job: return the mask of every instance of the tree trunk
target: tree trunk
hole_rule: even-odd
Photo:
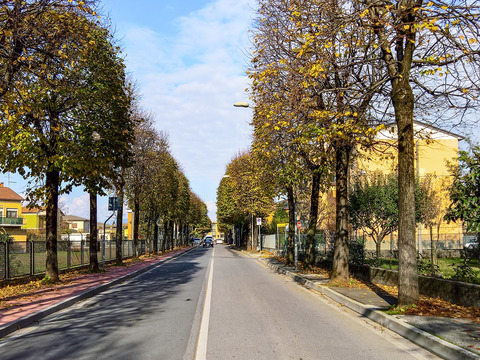
[[[171,221],[167,221],[167,225],[165,237],[166,250],[170,251],[171,241],[171,235],[172,237],[171,230]]]
[[[256,252],[258,251],[258,227],[256,224],[256,217],[254,217],[252,223],[253,230],[252,228],[253,234],[253,251]]]
[[[164,226],[162,240],[161,244],[161,248],[162,254],[164,254],[166,250],[166,242],[168,231],[168,221],[164,221]]]
[[[435,242],[433,236],[433,226],[430,225],[429,228],[431,243],[431,261],[432,265],[433,273],[435,273],[435,269],[434,265],[437,265],[438,263],[437,257],[436,254],[436,249]],[[438,231],[437,234],[438,236]]]
[[[89,252],[89,256],[90,260],[89,265],[89,271],[94,272],[98,272],[99,270],[98,258],[97,254],[98,248],[97,249],[98,241],[98,236],[97,213],[97,194],[93,191],[89,191],[90,203],[90,229]]]
[[[170,241],[169,240],[170,236],[169,229],[170,231],[170,226],[169,221],[165,221],[165,226],[164,243],[164,247],[165,251],[168,251],[169,249],[169,245]]]
[[[286,265],[294,265],[294,248],[295,226],[295,207],[294,190],[292,186],[287,186],[287,196],[289,212],[289,227],[287,244]]]
[[[381,255],[381,241],[377,239],[376,244],[376,258],[377,260],[380,259]]]
[[[153,241],[153,251],[155,255],[158,255],[158,238],[159,226],[157,225],[157,221],[154,221]]]
[[[348,170],[351,147],[347,145],[340,145],[336,147],[336,233],[332,275],[330,281],[348,281],[349,277],[349,258],[348,235]]]
[[[416,257],[415,224],[415,199],[414,194],[415,184],[414,161],[414,137],[413,122],[414,96],[408,80],[402,79],[393,82],[392,97],[394,107],[398,133],[398,166],[399,200],[398,206],[399,212],[398,235],[399,269],[399,286],[398,305],[405,305],[415,303],[419,298],[417,263]]]
[[[120,206],[117,212],[117,218],[116,225],[117,223],[116,232],[116,259],[115,264],[120,267],[123,263],[122,254],[123,230],[123,186],[120,186],[117,190],[117,195],[119,200]],[[138,258],[137,250],[135,246],[133,246],[133,256]]]
[[[253,227],[252,229],[253,223],[253,215],[252,213],[249,217],[249,222],[247,228],[247,251],[253,251],[254,247],[253,234]]]
[[[55,282],[59,280],[57,250],[57,241],[58,229],[57,225],[58,221],[58,192],[60,181],[59,170],[49,170],[46,174],[46,250],[46,271],[45,276]],[[54,166],[49,165],[50,168]]]
[[[174,221],[170,221],[170,236],[169,251],[174,250],[174,242],[175,232],[174,234],[175,229],[175,225]]]
[[[439,235],[437,231],[437,238],[434,242],[432,250],[432,253],[433,265],[438,266],[438,256],[437,251],[438,249]],[[434,269],[434,274],[436,270],[435,271],[435,266]]]
[[[133,224],[133,247],[135,250],[138,246],[139,233],[140,213],[140,201],[138,196],[134,196],[134,210],[133,217],[134,215]]]
[[[303,265],[305,269],[311,269],[315,264],[315,236],[317,224],[318,216],[318,209],[319,197],[321,174],[318,169],[313,172],[312,180],[311,197],[310,201],[311,203],[309,221],[308,229],[305,247],[305,256]]]

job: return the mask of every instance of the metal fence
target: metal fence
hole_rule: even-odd
[[[281,253],[286,253],[287,245],[287,236],[284,234],[278,234],[276,235],[262,235],[262,241],[263,249],[273,251],[278,251]],[[333,238],[331,239],[328,238],[328,234],[323,233],[319,233],[315,235],[315,248],[317,253],[324,255],[333,247]],[[303,253],[305,251],[305,247],[307,235],[305,234],[297,234],[296,236],[298,249],[299,253]]]
[[[464,244],[476,237],[468,235],[456,234],[441,234],[438,242],[435,237],[434,245],[440,257],[458,257],[462,255],[463,248]],[[315,235],[315,248],[318,255],[326,256],[333,251],[335,239],[335,234],[332,232],[320,232]],[[274,235],[262,235],[262,242],[264,250],[277,251],[282,254],[286,253],[286,234],[281,233]],[[351,234],[349,243],[355,245],[361,249],[363,258],[368,258],[375,257],[375,253],[376,249],[375,244],[371,239],[367,239]],[[396,257],[398,253],[397,240],[397,235],[393,235],[385,238],[381,245],[381,255],[386,257],[393,256],[392,253]],[[431,244],[429,236],[423,235],[421,243],[418,252],[426,256],[431,252]],[[306,234],[296,234],[299,254],[301,254],[305,251]],[[418,238],[416,241],[418,247]]]
[[[45,272],[46,252],[46,241],[38,241],[28,241],[0,242],[0,280],[3,280],[32,275],[39,275]],[[85,266],[89,264],[89,241],[84,240],[80,241],[62,241],[57,241],[57,253],[59,270],[62,270]],[[115,240],[105,240],[105,261],[110,261],[115,259],[116,255],[116,244]],[[133,256],[133,240],[122,240],[122,258],[128,258]],[[146,240],[139,240],[137,249],[140,256],[146,253]],[[102,247],[98,246],[99,250],[97,254],[99,262],[102,262]],[[148,246],[150,251],[153,251],[153,242],[149,242]]]

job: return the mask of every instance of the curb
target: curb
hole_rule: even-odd
[[[178,253],[173,256],[127,274],[103,284],[85,291],[68,299],[64,300],[26,316],[20,318],[0,327],[0,339],[16,331],[26,327],[42,319],[49,315],[71,306],[77,302],[94,296],[118,284],[141,274],[168,261],[176,258],[194,249],[195,248],[190,248],[182,252]]]
[[[444,359],[451,360],[479,360],[480,356],[476,354],[413,326],[392,316],[379,311],[379,308],[371,305],[366,305],[359,302],[332,290],[326,286],[320,285],[299,275],[272,263],[265,259],[259,259],[259,262],[270,268],[276,272],[290,277],[296,282],[300,283],[309,288],[317,291],[337,302],[366,317],[386,328],[393,331],[403,337]]]

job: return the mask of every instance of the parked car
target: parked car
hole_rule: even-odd
[[[478,249],[479,245],[476,241],[472,241],[470,242],[465,244],[464,247],[465,249],[470,250],[474,250]]]
[[[201,239],[200,238],[196,238],[193,240],[193,244],[195,245],[199,245],[201,243]]]
[[[216,244],[223,244],[223,242],[224,244],[223,239],[219,238],[217,239],[216,240]]]

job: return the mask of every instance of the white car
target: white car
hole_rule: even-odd
[[[464,248],[469,250],[473,250],[477,249],[479,245],[476,241],[471,241],[473,242],[466,243],[464,246]]]
[[[216,239],[216,244],[223,244],[223,242],[224,244],[223,239],[219,238],[220,239]]]

